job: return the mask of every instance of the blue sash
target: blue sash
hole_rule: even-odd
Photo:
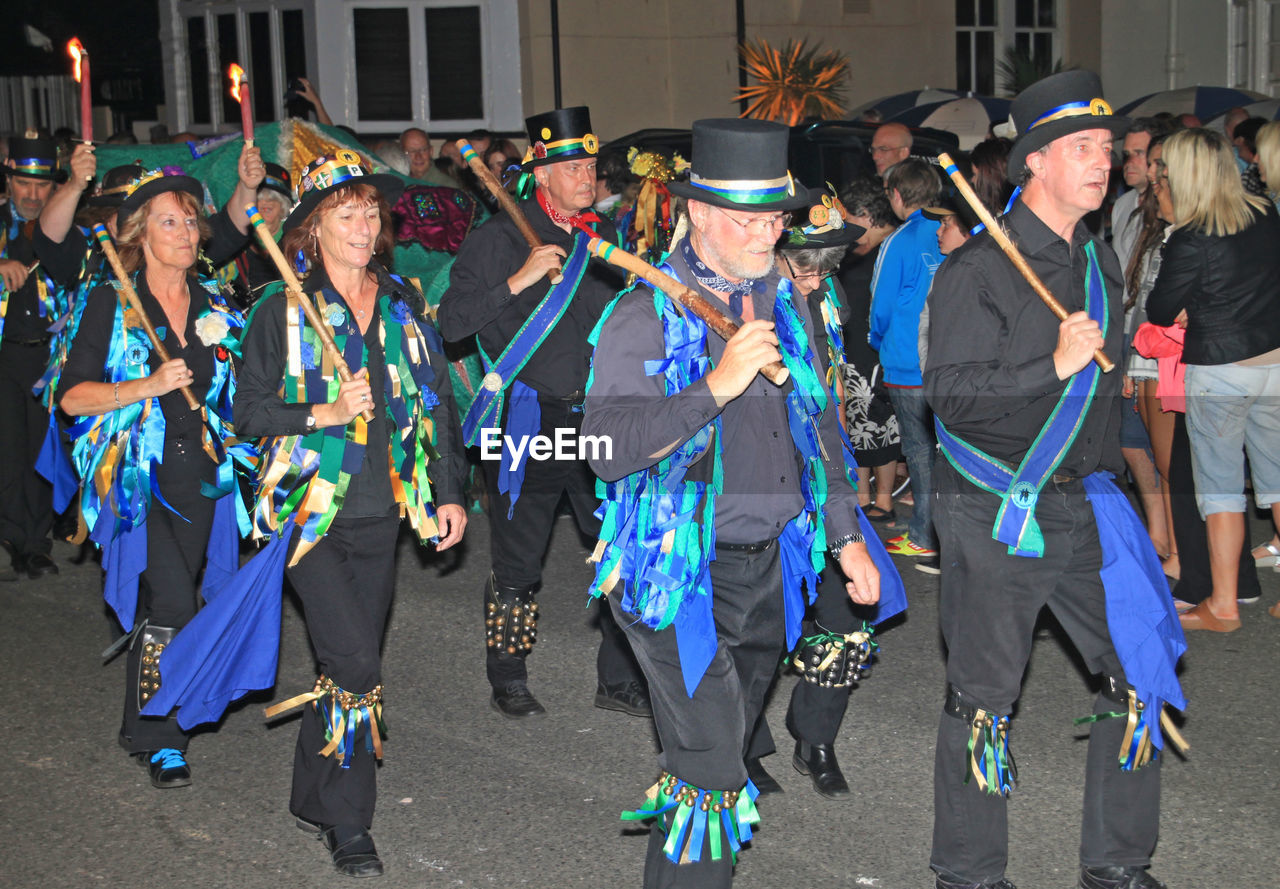
[[[1065,456],[1081,427],[1094,397],[1100,369],[1091,361],[1083,370],[1073,375],[1045,425],[1027,452],[1016,471],[950,433],[935,416],[935,425],[942,452],[957,471],[972,483],[1003,498],[993,529],[993,538],[1008,545],[1010,554],[1038,558],[1044,555],[1044,540],[1033,513],[1040,491]],[[1098,323],[1105,338],[1108,321],[1107,295],[1094,245],[1091,241],[1085,248],[1088,259],[1085,312]]]
[[[590,255],[586,247],[588,239],[585,233],[575,233],[573,248],[563,266],[561,282],[551,288],[497,359],[493,361],[480,349],[486,372],[482,385],[464,419],[462,429],[465,442],[468,446],[479,445],[481,429],[496,427],[501,414],[504,394],[523,367],[564,315],[583,277]]]

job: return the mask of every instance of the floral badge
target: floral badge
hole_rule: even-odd
[[[221,312],[209,312],[196,320],[195,325],[196,333],[203,345],[210,347],[220,344],[227,336],[231,327]]]

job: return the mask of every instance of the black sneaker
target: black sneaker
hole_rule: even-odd
[[[522,719],[543,716],[547,712],[532,694],[523,680],[507,682],[502,688],[493,688],[491,707],[506,717],[513,719]]]
[[[148,768],[152,785],[160,789],[167,789],[188,786],[192,784],[191,771],[182,751],[172,748],[163,748],[157,751],[136,754],[137,762]]]
[[[916,570],[932,575],[940,575],[941,571],[940,557],[936,555],[919,560],[913,563]]]
[[[594,700],[594,707],[615,711],[642,718],[652,718],[653,714],[650,700],[645,687],[641,682],[633,679],[614,685],[608,685],[599,681]]]

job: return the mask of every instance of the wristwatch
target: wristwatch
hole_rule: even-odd
[[[847,545],[853,543],[864,543],[865,539],[863,534],[858,532],[845,535],[831,542],[828,547],[829,554],[838,559],[841,550]]]
[[[313,413],[309,412],[307,416],[306,415],[305,424],[307,429],[310,430],[317,428],[317,421]]]

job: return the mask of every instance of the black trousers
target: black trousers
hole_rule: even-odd
[[[1197,604],[1211,596],[1212,586],[1206,523],[1198,511],[1189,439],[1184,414],[1179,412],[1175,416],[1170,462],[1170,496],[1173,528],[1179,556],[1180,576],[1173,589],[1173,595],[1182,601]],[[1260,595],[1260,584],[1247,533],[1242,543],[1238,575],[1238,598],[1250,598]]]
[[[52,485],[36,472],[35,465],[47,429],[48,411],[32,394],[32,388],[46,369],[48,358],[48,345],[24,345],[16,342],[6,341],[0,344],[0,456],[0,540],[9,541],[17,553],[25,554],[49,554],[52,548],[50,534],[52,519]]]
[[[1006,545],[990,537],[1000,499],[969,484],[946,461],[938,461],[934,518],[942,545],[941,626],[947,650],[946,680],[971,702],[999,716],[1012,713],[1032,647],[1034,625],[1042,606],[1049,606],[1092,672],[1124,679],[1106,624],[1104,593],[1099,575],[1102,560],[1096,522],[1080,481],[1045,484],[1035,512],[1044,536],[1045,557],[1037,559],[1009,556]],[[935,818],[931,867],[945,877],[964,882],[996,882],[1004,876],[1008,843],[1005,797],[979,790],[976,782],[967,782],[969,728],[965,722],[945,713],[940,717],[935,764]],[[1122,719],[1105,719],[1093,724],[1087,755],[1080,860],[1085,866],[1149,864],[1159,829],[1160,761],[1131,772],[1121,771],[1116,763],[1125,726]],[[1110,712],[1115,705],[1099,694],[1093,712]]]
[[[562,495],[567,497],[579,529],[593,541],[598,537],[601,525],[594,513],[601,503],[595,492],[596,479],[585,460],[527,460],[521,493],[512,511],[509,497],[498,490],[499,462],[486,460],[481,463],[488,495],[491,536],[491,564],[496,583],[501,588],[521,590],[536,589],[541,583],[543,563]],[[613,685],[640,678],[630,647],[608,608],[598,607],[598,617],[602,638],[597,655],[598,681]],[[583,416],[566,402],[540,398],[541,418],[540,434],[555,440],[556,428],[572,429],[575,438],[580,430]],[[489,680],[495,686],[527,678],[525,656],[499,656],[488,650],[486,667]]]
[[[165,477],[160,483],[161,494],[181,515],[177,515],[153,499],[146,521],[148,555],[146,568],[140,577],[137,621],[145,620],[152,626],[182,628],[194,617],[198,609],[198,579],[204,565],[216,503],[200,493],[200,472],[210,464],[202,451],[183,456],[171,450],[166,456]],[[130,754],[167,748],[186,750],[190,736],[179,727],[176,716],[144,717],[138,714],[138,684],[143,645],[134,642],[127,655],[125,703],[119,741]]]
[[[286,574],[300,599],[319,670],[341,688],[360,697],[381,683],[381,645],[395,583],[395,549],[399,524],[398,508],[382,517],[336,517],[326,535]],[[317,824],[371,826],[376,802],[376,758],[365,747],[366,726],[357,734],[349,768],[344,769],[337,755],[320,756],[326,743],[324,720],[316,707],[305,704],[295,752],[290,812]]]
[[[717,645],[713,660],[691,698],[685,688],[674,631],[655,632],[621,611],[615,595],[608,600],[620,625],[624,627],[647,681],[662,752],[658,755],[661,768],[692,784],[708,790],[739,790],[747,780],[743,756],[786,642],[779,548],[776,542],[759,554],[748,554],[719,548],[711,565]],[[647,847],[644,886],[648,889],[725,887],[732,883],[733,867],[727,851],[720,861],[712,861],[708,847],[703,850],[701,862],[675,865],[661,851],[667,837],[655,824]]]
[[[794,737],[810,744],[830,745],[834,743],[847,708],[852,688],[826,688],[802,679],[795,684],[786,718],[788,729]],[[824,630],[841,634],[848,634],[861,629],[864,622],[873,619],[875,608],[858,607],[849,599],[841,572],[828,560],[821,575],[817,599],[809,609],[809,618]]]

